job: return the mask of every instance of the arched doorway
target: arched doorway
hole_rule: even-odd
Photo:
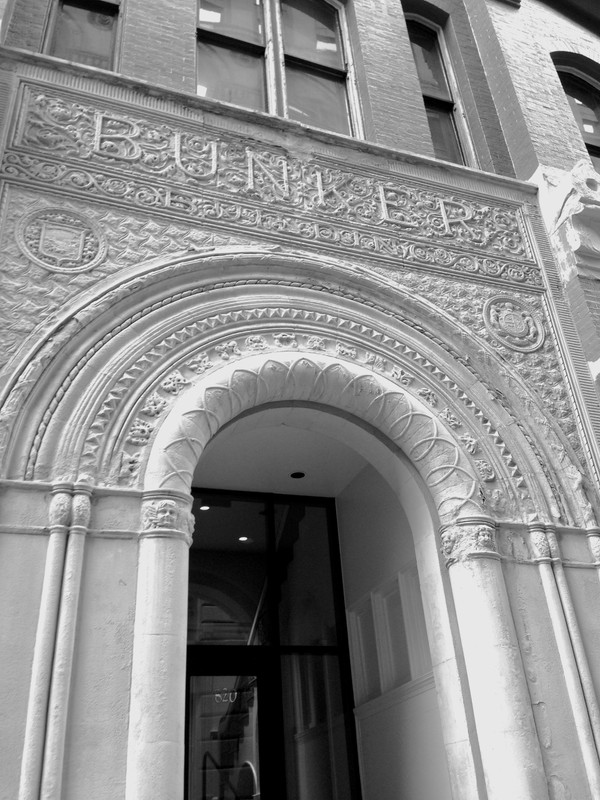
[[[188,624],[188,796],[234,796],[240,777],[251,763],[256,777],[255,790],[264,798],[277,791],[277,779],[285,784],[277,795],[304,800],[358,797],[358,754],[364,797],[425,799],[451,796],[411,525],[402,507],[397,477],[385,469],[385,446],[355,423],[315,407],[296,405],[267,408],[234,420],[212,439],[199,461],[192,481],[196,527],[190,554],[190,606]],[[264,673],[269,699],[261,724],[257,707],[262,709],[256,675],[233,675],[242,663]],[[266,632],[269,613],[276,616],[278,649]],[[414,491],[410,511],[414,519],[423,500]],[[275,660],[256,657],[259,641]],[[279,736],[273,735],[277,714],[284,722]],[[224,673],[220,679],[212,673],[210,665]],[[353,687],[348,686],[351,662]],[[259,766],[261,742],[264,766]]]

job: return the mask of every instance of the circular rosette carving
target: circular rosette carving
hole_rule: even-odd
[[[84,215],[68,210],[57,208],[46,208],[37,210],[23,217],[17,227],[16,236],[18,245],[26,257],[37,264],[53,272],[74,273],[89,270],[103,260],[106,254],[106,241],[99,229]]]
[[[484,306],[483,312],[486,328],[492,337],[510,349],[525,352],[535,351],[541,347],[545,338],[545,334],[542,322],[524,303],[515,298],[507,296],[497,296],[489,299]]]

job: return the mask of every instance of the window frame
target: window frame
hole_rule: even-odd
[[[423,101],[426,113],[429,106],[447,109],[456,135],[456,141],[463,160],[459,162],[445,162],[468,167],[478,168],[479,164],[473,144],[467,117],[462,103],[459,85],[453,66],[453,60],[446,39],[446,26],[418,13],[408,12],[404,15],[406,23],[414,22],[430,30],[435,34],[441,63],[448,86],[449,99],[440,98],[433,94],[429,95],[424,91],[418,73],[417,78],[422,91]],[[412,42],[407,24],[407,30],[412,49]]]
[[[112,55],[112,63],[110,68],[95,67],[91,65],[76,61],[68,62],[92,69],[102,69],[109,72],[117,72],[120,62],[121,27],[122,23],[121,0],[66,0],[67,4],[78,6],[89,11],[114,15],[116,22],[116,27],[114,39],[114,47]],[[55,36],[57,25],[59,21],[61,8],[64,6],[65,0],[54,0],[51,6],[46,23],[43,39],[43,46],[42,51],[45,55],[63,60],[61,56],[54,55],[51,51]]]
[[[266,100],[266,112],[232,103],[227,104],[257,113],[265,113],[285,119],[289,122],[325,131],[332,134],[360,139],[364,138],[362,115],[356,78],[356,72],[352,54],[351,40],[345,6],[338,0],[319,0],[335,10],[338,19],[343,62],[345,69],[341,70],[311,62],[300,57],[286,54],[284,48],[281,0],[263,0],[265,35],[264,45],[253,45],[242,40],[224,36],[202,28],[199,24],[199,10],[202,0],[196,0],[196,39],[198,43],[204,38],[208,41],[229,41],[237,52],[263,53],[264,59],[264,69]],[[297,67],[307,74],[320,75],[330,77],[343,78],[344,84],[349,133],[341,133],[290,118],[289,113],[286,73],[286,66]],[[196,74],[198,74],[198,64],[196,64]],[[218,100],[214,102],[228,102]]]
[[[600,111],[600,81],[596,80],[582,70],[570,65],[555,63],[555,68],[569,107],[581,136],[582,140],[596,172],[600,173],[600,144],[591,143],[586,140],[585,131],[582,130],[577,117],[573,112],[570,99],[571,98],[564,86],[561,75],[572,77],[590,91],[591,94],[596,94],[598,99],[598,107]],[[600,124],[600,114],[599,116],[599,126]]]

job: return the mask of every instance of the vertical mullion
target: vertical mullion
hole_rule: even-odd
[[[266,777],[267,787],[265,798],[286,799],[286,781],[282,683],[280,633],[279,625],[278,580],[277,547],[275,524],[275,498],[269,494],[265,499],[267,546],[267,591],[266,596],[269,631],[269,641],[265,648],[260,648],[262,658],[265,692],[261,701],[259,693],[259,702],[267,706],[268,726],[261,737],[259,727],[259,749],[261,739],[266,760],[260,761],[262,765],[271,764],[267,775],[261,765],[261,783]]]
[[[349,774],[349,783],[352,796],[349,800],[357,800],[361,797],[360,786],[360,777],[358,769],[359,758],[354,719],[352,712],[354,705],[352,677],[349,659],[349,646],[342,573],[335,501],[328,501],[327,506],[327,521],[330,561],[330,571],[333,588],[336,628],[336,647],[339,673],[341,685],[342,705],[344,712],[345,735],[347,751],[347,766]]]

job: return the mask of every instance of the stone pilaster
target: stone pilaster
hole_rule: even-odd
[[[188,551],[191,540],[191,515],[189,511],[189,499],[167,493],[147,493],[142,508],[142,528],[139,539],[138,573],[131,687],[126,793],[127,800],[180,800],[183,796],[186,638],[187,622]]]
[[[494,523],[485,517],[461,518],[457,523],[441,528],[442,549],[447,562],[468,679],[489,800],[505,800],[508,796],[514,800],[548,800],[548,790],[524,671],[498,552],[496,548]]]

